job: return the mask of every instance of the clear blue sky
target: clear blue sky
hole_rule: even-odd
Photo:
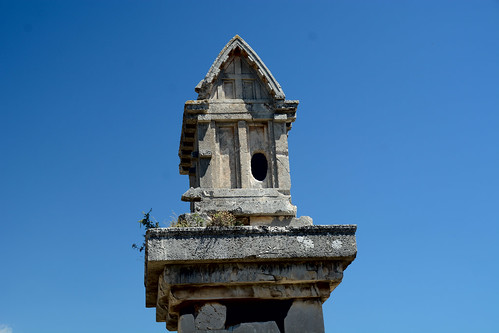
[[[298,117],[289,136],[293,201],[300,215],[310,215],[316,224],[357,224],[358,257],[346,271],[343,282],[324,305],[326,332],[434,333],[499,332],[499,286],[499,1],[202,1],[0,1],[0,6],[0,209],[0,333],[165,332],[164,323],[156,323],[154,309],[144,308],[143,257],[131,249],[131,243],[139,241],[142,233],[137,222],[143,210],[153,209],[153,215],[166,226],[171,215],[189,211],[179,197],[188,187],[188,177],[179,175],[177,154],[184,101],[197,98],[193,88],[202,79],[220,50],[236,33],[242,36],[263,59],[290,99],[299,99]]]

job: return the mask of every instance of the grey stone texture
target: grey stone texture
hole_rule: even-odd
[[[303,299],[324,302],[342,280],[343,272],[356,256],[355,225],[334,225],[329,226],[280,227],[264,226],[253,226],[206,228],[161,228],[148,230],[146,241],[146,307],[156,307],[156,321],[166,321],[168,330],[177,330],[180,314],[188,304],[204,304],[212,302],[221,303],[248,300],[288,300]]]
[[[183,225],[187,225],[191,227],[206,227],[211,221],[211,217],[206,213],[185,213],[187,214],[182,214],[178,216],[178,223],[180,223]]]
[[[196,329],[190,330],[182,330],[179,328],[178,332],[181,333],[242,333],[281,333],[277,324],[273,321],[269,321],[267,322],[258,322],[242,323],[238,325],[225,329],[215,330],[200,330]]]
[[[322,307],[320,300],[305,300],[299,299],[294,301],[284,321],[284,329],[286,333],[301,333],[305,332],[310,333],[324,333],[324,325]]]
[[[195,323],[195,328],[198,330],[215,330],[224,329],[225,325],[227,308],[226,306],[219,303],[213,302],[207,302],[198,308],[196,312]]]
[[[178,332],[195,332],[196,330],[195,324],[194,315],[190,313],[186,313],[188,314],[184,314],[180,315],[178,322],[178,329],[177,327]]]
[[[313,221],[311,217],[306,216],[302,216],[298,218],[294,217],[278,216],[272,216],[258,215],[256,216],[240,217],[236,220],[242,225],[263,226],[288,226],[292,227],[311,226],[313,225]],[[209,226],[212,219],[208,213],[187,213],[185,214],[179,215],[178,220],[182,226],[189,227],[204,227]]]
[[[146,234],[145,273],[146,307],[156,307],[156,321],[165,322],[168,330],[183,333],[207,332],[214,333],[273,333],[324,332],[322,305],[342,280],[344,271],[356,257],[355,225],[314,226],[311,218],[307,216],[297,217],[290,193],[291,184],[288,150],[288,134],[295,119],[299,101],[286,99],[283,90],[254,50],[240,36],[234,36],[218,55],[206,76],[196,87],[199,99],[185,102],[179,152],[179,173],[189,176],[189,188],[180,198],[190,203],[190,213],[179,216],[179,227],[149,229]],[[222,211],[229,211],[245,226],[229,227],[210,227],[210,215]]]
[[[260,189],[227,189],[205,188],[191,188],[183,194],[182,200],[192,202],[194,212],[203,213],[213,213],[219,211],[228,211],[237,216],[273,216],[292,217],[296,216],[296,207],[290,203],[291,198],[289,194],[283,194],[277,189],[270,188]]]
[[[275,321],[269,321],[267,322],[261,322],[243,323],[237,326],[232,328],[231,331],[235,333],[260,333],[264,332],[271,333],[280,333],[280,331]]]
[[[290,189],[291,185],[288,152],[288,132],[296,118],[295,114],[299,102],[294,100],[285,100],[285,95],[281,87],[263,62],[250,46],[240,36],[235,36],[218,55],[206,76],[197,86],[198,99],[185,102],[179,153],[181,174],[189,175],[190,189],[182,196],[182,200],[191,202],[191,213],[211,213],[217,211],[229,211],[238,217],[260,216],[269,216],[286,218],[287,226],[296,215],[296,208],[291,202]],[[265,219],[248,219],[250,225],[255,221],[261,224]],[[253,158],[257,155],[261,158]]]
[[[338,257],[353,258],[356,252],[355,233],[356,225],[326,225],[324,226],[286,227],[258,226],[223,227],[211,228],[165,228],[149,229],[146,238],[147,254],[146,265],[167,264],[189,261],[193,263],[212,260],[225,261],[229,260],[288,259]]]
[[[225,328],[226,316],[226,306],[212,301],[201,306],[196,312],[196,314],[188,313],[180,315],[177,329],[179,333],[226,333],[230,332],[241,333],[281,333],[277,324],[275,321],[255,322],[245,322]]]

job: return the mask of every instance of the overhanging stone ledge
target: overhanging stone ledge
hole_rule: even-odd
[[[208,302],[212,302],[229,303],[234,301],[269,300],[275,301],[292,300],[316,300],[322,303],[329,297],[331,292],[340,282],[338,281],[332,289],[329,283],[324,283],[320,282],[314,283],[278,284],[257,284],[220,286],[174,286],[166,291],[163,297],[159,299],[156,308],[156,322],[167,322],[167,328],[173,331],[177,330],[178,321],[179,315],[184,307],[194,304],[202,304]]]
[[[242,263],[302,262],[335,261],[340,262],[344,270],[354,259],[357,251],[355,237],[356,225],[332,225],[328,226],[284,227],[257,226],[202,228],[197,227],[181,228],[160,228],[147,230],[146,239],[146,269],[145,274],[146,296],[146,307],[156,307],[158,286],[158,280],[166,265],[179,264],[185,265],[215,263]]]
[[[242,237],[250,235],[286,235],[290,236],[303,234],[320,235],[334,235],[355,236],[357,225],[347,224],[349,225],[321,225],[297,227],[262,226],[244,226],[222,227],[188,227],[152,228],[147,231],[146,240],[158,239],[187,236],[191,237],[200,236],[213,236],[236,237]]]
[[[283,216],[296,217],[296,206],[291,204],[291,197],[288,190],[275,188],[240,188],[234,189],[212,188],[196,188],[190,187],[182,196],[181,200],[193,202],[194,212],[203,213],[214,213],[218,211],[228,211],[237,216]]]

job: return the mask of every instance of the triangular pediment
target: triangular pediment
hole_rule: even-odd
[[[253,100],[284,99],[285,95],[278,83],[260,58],[242,38],[236,35],[224,48],[217,57],[206,76],[196,87],[196,92],[198,92],[198,99],[236,99]]]
[[[241,53],[239,49],[235,49],[231,54],[227,62],[223,65],[219,72],[218,77],[211,85],[209,99],[214,100],[220,100],[241,99],[251,101],[270,101],[269,90],[262,81],[258,75],[257,71],[251,67],[246,59]]]

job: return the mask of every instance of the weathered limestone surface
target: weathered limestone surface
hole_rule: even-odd
[[[190,203],[190,213],[179,216],[179,225],[190,227],[148,229],[146,236],[146,265],[145,269],[146,307],[156,307],[156,321],[165,322],[168,330],[184,333],[208,332],[215,333],[273,333],[324,332],[322,305],[342,280],[344,271],[356,256],[355,225],[313,226],[312,218],[306,216],[296,217],[297,208],[292,204],[290,192],[291,182],[288,149],[288,136],[299,102],[295,100],[286,100],[283,90],[254,50],[240,36],[235,36],[218,55],[206,76],[196,87],[197,99],[185,102],[179,150],[179,173],[189,176],[189,188],[181,198]],[[232,227],[206,227],[216,220],[214,213],[229,211],[242,226]]]
[[[194,314],[190,313],[180,315],[178,322],[178,332],[196,332],[195,321]]]
[[[356,251],[355,235],[356,225],[331,225],[329,226],[289,227],[252,226],[209,228],[161,228],[148,230],[147,237],[147,254],[146,263],[147,267],[151,266],[186,262],[199,263],[209,260],[227,261],[244,259],[248,261],[262,259],[276,259],[325,258],[335,257],[354,258]]]
[[[179,325],[178,332],[183,333],[230,333],[228,332],[237,333],[282,333],[277,325],[275,321],[259,322],[255,322],[243,323],[229,327],[226,329],[199,329],[195,326],[194,321],[194,316],[191,314],[182,315],[179,321]]]
[[[218,303],[211,302],[202,306],[202,310],[196,312],[196,314],[189,313],[181,315],[179,320],[178,329],[180,333],[190,332],[195,333],[207,332],[216,333],[226,333],[231,332],[244,333],[301,333],[305,332],[310,333],[324,333],[324,327],[321,301],[316,299],[302,300],[304,299],[297,299],[292,302],[285,315],[281,319],[283,323],[283,332],[279,328],[278,324],[274,321],[250,322],[243,322],[230,326],[224,325],[226,321],[227,317],[226,307]]]
[[[301,333],[305,332],[310,333],[324,333],[324,325],[322,307],[322,303],[318,300],[302,300],[300,299],[293,302],[284,321],[284,328],[286,333]],[[303,318],[307,318],[307,320],[303,320]]]
[[[183,194],[182,200],[193,202],[194,212],[205,213],[213,213],[219,211],[228,211],[238,216],[271,216],[296,217],[296,206],[291,204],[291,196],[283,193],[277,189],[271,188],[237,189],[196,188],[191,188]]]
[[[219,303],[213,302],[207,302],[198,308],[196,312],[195,323],[195,328],[198,330],[215,330],[224,329],[225,326],[227,307]]]
[[[318,312],[315,305],[323,303],[342,279],[344,270],[356,256],[355,225],[334,225],[328,226],[288,227],[250,226],[218,228],[165,228],[151,229],[147,232],[146,253],[146,307],[156,307],[156,321],[167,321],[167,329],[191,332],[186,327],[196,326],[196,330],[227,329],[220,324],[226,322],[226,318],[222,315],[224,307],[230,308],[232,303],[245,300],[277,301],[310,300],[311,302],[291,306],[290,311],[295,307],[305,309],[318,318],[323,314]],[[200,304],[193,313],[194,325],[180,314],[193,304]],[[261,326],[252,324],[241,328],[250,330]]]
[[[249,219],[251,226],[287,226],[291,227],[312,226],[313,222],[312,218],[308,216],[302,216],[298,218],[294,217],[256,215],[258,216],[250,216],[246,218],[240,218],[239,222],[246,226]],[[208,213],[187,213],[179,215],[178,220],[181,221],[183,226],[190,227],[205,227],[209,226],[212,219]]]
[[[187,265],[183,264],[173,264],[165,266],[163,274],[160,278],[162,282],[170,285],[181,284],[231,283],[239,282],[243,283],[264,282],[307,281],[327,280],[334,281],[339,281],[342,277],[342,267],[339,267],[338,263],[333,261],[320,261],[308,263],[282,261],[284,262],[277,262],[263,263],[259,262],[200,264]]]
[[[236,333],[258,333],[262,332],[275,333],[280,333],[279,329],[277,325],[274,321],[269,321],[271,322],[261,322],[247,323],[243,323],[233,328],[233,332]]]
[[[269,216],[280,218],[296,218],[296,208],[291,202],[290,190],[291,186],[287,139],[299,102],[295,100],[285,100],[285,95],[281,87],[260,58],[241,37],[235,36],[218,55],[205,78],[197,86],[198,99],[185,102],[179,152],[180,162],[179,169],[181,174],[189,175],[190,189],[182,196],[182,200],[191,202],[191,213],[212,213],[218,211],[229,211],[238,217]],[[272,225],[272,220],[248,218],[249,224],[265,224]],[[288,219],[280,225],[289,225],[292,219]]]

